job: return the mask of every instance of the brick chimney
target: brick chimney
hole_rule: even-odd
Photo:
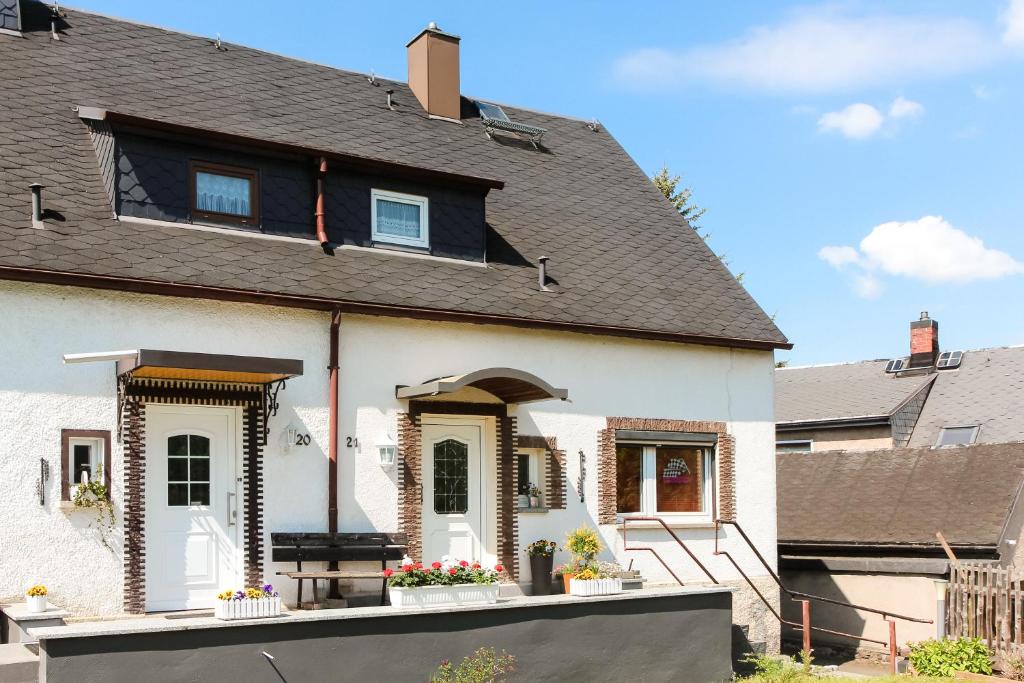
[[[927,311],[923,311],[919,320],[910,323],[910,345],[911,349],[910,364],[911,368],[933,367],[940,352],[938,333],[938,323],[930,318]]]
[[[432,22],[407,44],[409,85],[421,105],[430,115],[457,120],[461,119],[459,37],[442,31]]]

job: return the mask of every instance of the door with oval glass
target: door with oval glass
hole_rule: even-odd
[[[482,559],[486,545],[484,535],[485,508],[483,497],[481,452],[482,448],[482,426],[439,421],[431,422],[425,419],[422,428],[423,505],[422,520],[423,544],[423,558],[426,563],[448,556],[453,559],[472,561]]]
[[[241,584],[241,562],[236,485],[240,467],[237,408],[155,405],[150,404],[146,410],[146,611],[206,608],[214,606],[217,592]]]

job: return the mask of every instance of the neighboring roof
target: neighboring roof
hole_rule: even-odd
[[[889,449],[865,452],[839,451],[777,454],[778,534],[779,544],[888,546],[893,545],[937,545],[935,532],[940,530],[952,546],[998,546],[1024,478],[1024,443],[978,445],[944,449]]]
[[[478,118],[467,118],[462,125],[428,118],[405,83],[377,79],[377,88],[365,76],[231,44],[218,51],[211,40],[67,9],[60,41],[51,41],[47,6],[23,1],[25,37],[0,36],[0,277],[54,282],[175,294],[229,298],[319,308],[342,304],[345,310],[431,317],[446,312],[467,319],[760,348],[788,347],[786,338],[602,126],[594,132],[584,121],[503,106],[513,119],[547,129],[544,149],[507,139],[488,140]],[[372,249],[340,248],[330,257],[314,241],[270,240],[148,223],[114,221],[88,131],[73,109],[77,105],[223,133],[506,183],[487,197],[488,265],[409,257]],[[44,205],[60,217],[47,220],[45,230],[30,227],[28,184],[45,184]],[[537,291],[536,258],[548,255],[554,293]],[[384,87],[394,89],[395,112],[386,107]]]
[[[991,443],[1024,441],[1024,346],[1017,346],[966,351],[959,369],[940,371],[915,428],[909,446],[934,446],[943,427],[979,425],[977,443]]]
[[[933,378],[929,375],[897,375],[885,373],[886,359],[854,363],[777,369],[775,373],[775,414],[777,423],[847,420],[858,418],[886,418]]]

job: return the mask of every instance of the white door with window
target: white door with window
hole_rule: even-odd
[[[445,556],[460,560],[482,560],[486,545],[484,533],[485,507],[482,482],[482,425],[447,422],[425,422],[422,427],[423,506],[422,521],[424,563],[429,563]]]
[[[146,610],[151,611],[205,608],[213,607],[218,591],[241,585],[241,536],[238,521],[237,482],[240,470],[237,408],[149,405],[146,411]]]

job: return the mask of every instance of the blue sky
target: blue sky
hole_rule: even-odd
[[[483,3],[338,3],[322,1],[287,3],[287,17],[276,11],[282,3],[256,0],[234,2],[79,0],[77,7],[227,40],[336,66],[405,80],[405,43],[430,21],[462,36],[462,88],[467,95],[601,121],[649,175],[665,164],[693,187],[695,200],[709,210],[702,223],[754,296],[797,346],[778,355],[798,365],[905,355],[909,322],[925,309],[939,322],[943,349],[1024,344],[1024,77],[1024,0],[906,0],[899,2],[650,2],[633,4],[584,2],[520,3],[513,12]]]

